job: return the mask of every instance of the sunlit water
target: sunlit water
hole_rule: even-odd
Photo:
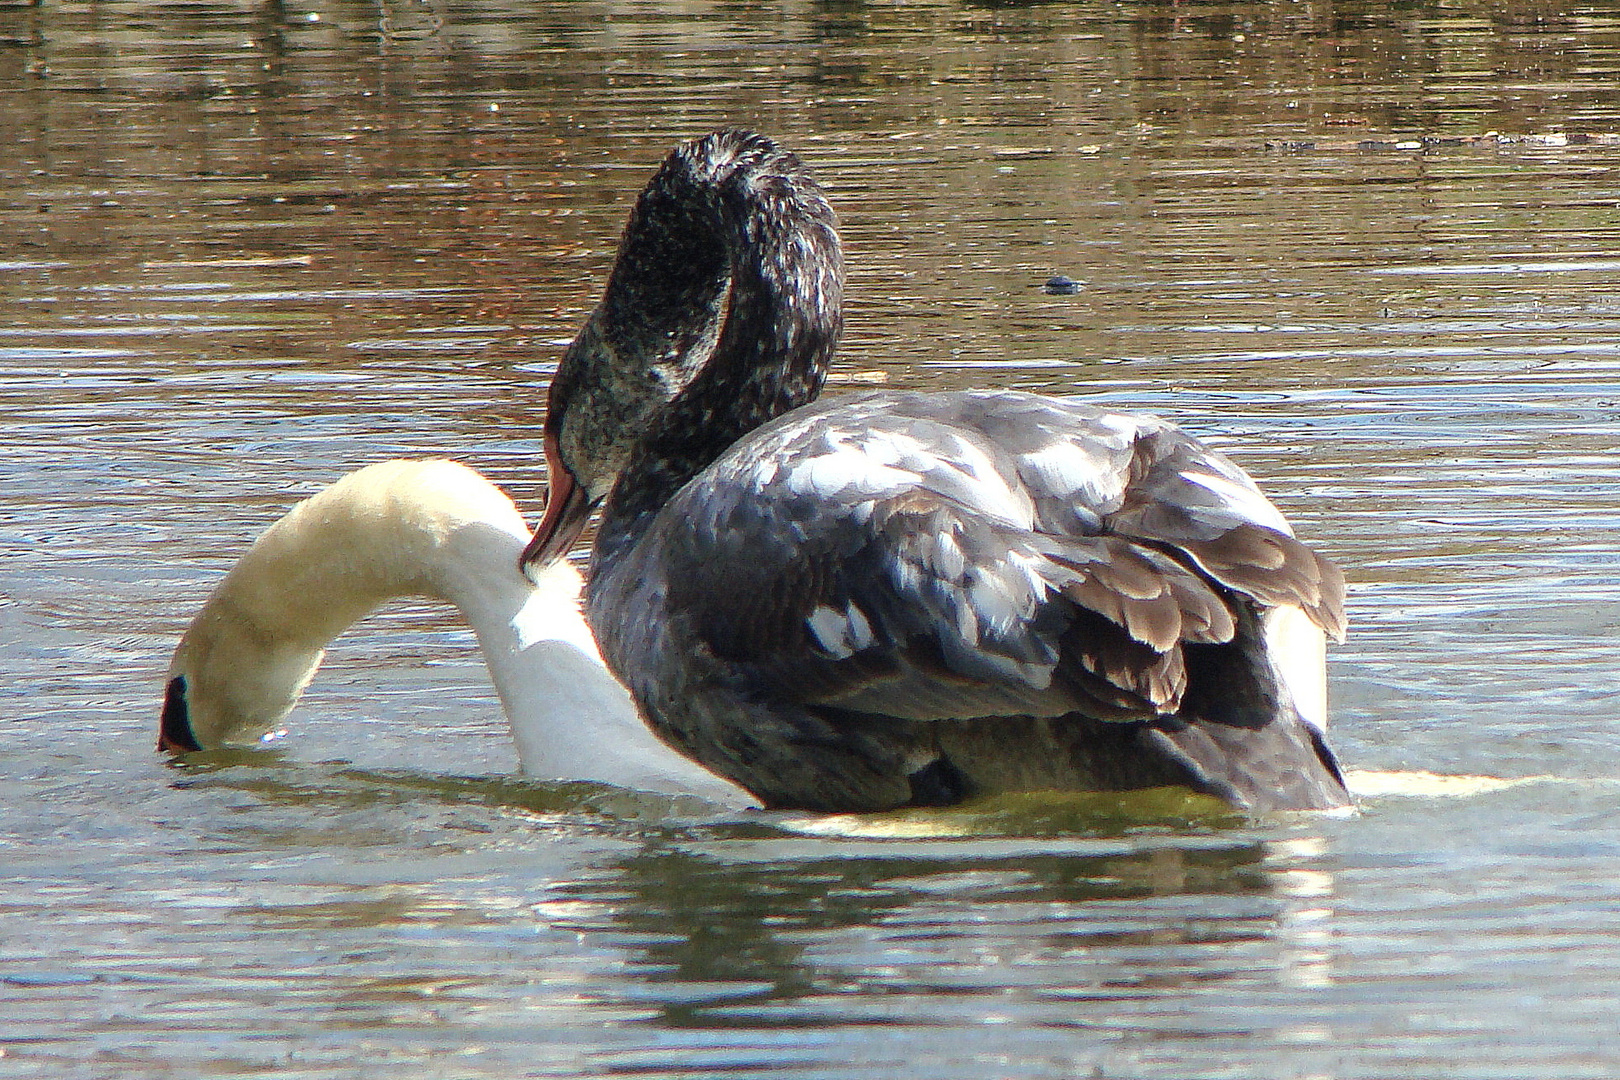
[[[56,4],[0,7],[0,596],[0,1077],[545,1076],[1577,1078],[1620,1070],[1620,662],[1620,97],[1620,10],[1480,6],[861,4],[712,5],[658,4]],[[173,768],[152,751],[162,670],[183,623],[245,543],[292,502],[357,465],[398,454],[455,456],[500,479],[532,513],[541,495],[534,431],[550,366],[600,288],[629,199],[670,144],[725,122],[761,127],[804,154],[843,217],[852,281],[840,375],[904,386],[1012,385],[1166,413],[1238,457],[1351,579],[1352,638],[1333,653],[1334,739],[1366,798],[1357,817],[1242,823],[1177,800],[1026,799],[958,812],[871,819],[738,816],[605,790],[522,782],[470,635],[437,608],[393,609],[343,639],[279,748]],[[1056,272],[1085,283],[1074,296],[1039,289]]]

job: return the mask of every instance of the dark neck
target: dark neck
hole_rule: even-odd
[[[599,556],[640,535],[655,514],[676,492],[736,442],[758,426],[818,397],[841,330],[842,258],[833,211],[794,157],[778,151],[768,161],[769,168],[740,168],[715,187],[715,227],[724,239],[730,267],[723,322],[711,355],[687,385],[654,416],[608,500],[598,544]]]

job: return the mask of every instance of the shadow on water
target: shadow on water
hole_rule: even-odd
[[[226,792],[249,796],[269,807],[296,807],[314,814],[350,808],[418,807],[429,804],[483,807],[496,814],[510,812],[546,816],[573,816],[674,834],[698,828],[733,839],[773,837],[814,838],[836,843],[1058,838],[1117,838],[1156,833],[1216,837],[1236,832],[1254,823],[1218,800],[1181,789],[1165,788],[1134,792],[1041,792],[996,796],[949,809],[907,810],[876,814],[803,814],[798,812],[726,809],[697,797],[640,792],[589,781],[539,781],[513,776],[472,776],[359,766],[343,761],[301,761],[289,747],[278,746],[195,751],[168,762],[174,789],[215,796]]]

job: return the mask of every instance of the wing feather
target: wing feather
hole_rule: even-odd
[[[1286,522],[1237,467],[1164,423],[1020,394],[899,395],[839,398],[800,410],[740,443],[661,514],[670,610],[684,612],[694,644],[722,663],[738,686],[839,712],[928,721],[1002,715],[1055,716],[1077,711],[1107,721],[1173,714],[1188,690],[1185,648],[1232,642],[1245,606],[1297,605],[1329,633],[1343,634],[1343,576],[1288,533]]]

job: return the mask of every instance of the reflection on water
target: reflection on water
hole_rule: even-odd
[[[277,1075],[993,1077],[1608,1077],[1620,1053],[1612,1012],[1620,952],[1615,646],[1620,595],[1620,303],[1616,299],[1619,8],[1236,3],[425,3],[77,3],[0,7],[0,419],[0,716],[0,1074],[8,1076]],[[671,143],[724,122],[760,126],[802,152],[833,192],[852,265],[840,376],[918,387],[1004,384],[1165,413],[1239,457],[1351,578],[1352,640],[1334,654],[1335,736],[1365,801],[1355,818],[1244,823],[1176,802],[1038,801],[854,821],[718,815],[704,806],[520,781],[469,632],[428,606],[387,612],[338,646],[280,748],[170,769],[151,754],[160,676],[180,626],[243,544],[291,503],[356,465],[394,455],[453,455],[501,480],[531,513],[541,502],[534,427],[550,367],[597,294],[630,198]],[[1059,273],[1082,287],[1056,296],[1040,286]]]

